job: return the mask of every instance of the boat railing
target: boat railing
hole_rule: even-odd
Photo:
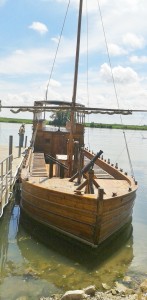
[[[0,162],[0,217],[2,216],[4,207],[8,204],[11,187],[13,183],[12,166],[13,156],[12,154]]]

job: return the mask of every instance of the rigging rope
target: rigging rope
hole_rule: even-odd
[[[104,26],[102,14],[100,5],[99,0],[97,0],[99,12],[101,20],[102,28],[104,36],[106,48],[110,69],[113,85],[116,99],[117,103],[118,109],[120,108],[118,96],[116,86],[114,77],[112,69],[111,59],[110,58],[109,49],[108,47],[106,35]],[[134,173],[132,164],[130,155],[126,136],[124,129],[123,131],[124,139],[125,143],[128,156],[130,167],[131,172],[133,177],[134,177]],[[124,125],[123,122],[121,114],[120,115],[121,124]]]
[[[125,132],[123,129],[124,138],[127,152],[130,166],[131,173],[134,179],[135,175],[134,177],[134,172],[132,163],[130,155],[127,141],[125,133]]]
[[[53,62],[53,63],[50,74],[46,89],[45,96],[45,100],[47,101],[48,94],[48,90],[50,83],[54,67],[57,56],[57,55],[59,48],[63,32],[66,20],[66,19],[68,12],[70,4],[70,0],[69,0],[66,10],[65,16],[63,22],[63,23],[60,34],[56,50],[55,55]]]

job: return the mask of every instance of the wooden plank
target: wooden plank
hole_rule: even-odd
[[[130,184],[132,183],[131,178],[130,178],[123,173],[103,160],[99,158],[98,158],[95,163],[98,166],[109,174],[115,178],[119,180],[125,180]],[[86,150],[84,150],[84,153],[87,158],[91,159],[95,156],[94,155]]]
[[[109,199],[104,200],[103,206],[104,204],[104,208],[105,214],[107,211],[109,215],[109,212],[114,210],[118,208],[122,208],[126,205],[133,201],[134,203],[135,199],[135,191],[127,195],[128,194],[118,197],[116,197]]]
[[[70,207],[74,207],[90,211],[96,211],[96,199],[89,198],[82,195],[79,196],[79,195],[66,194],[61,192],[51,190],[38,185],[36,185],[27,181],[23,181],[22,184],[22,192],[24,191],[29,194],[30,194],[38,198],[39,199],[44,199],[48,201],[54,201],[54,203],[58,203],[62,205],[65,205]]]
[[[34,219],[35,219],[39,222],[40,222],[47,225],[46,226],[50,227],[50,225],[57,227],[57,228],[66,232],[74,235],[78,237],[86,240],[90,242],[93,242],[93,233],[94,227],[90,225],[81,223],[77,221],[72,221],[74,220],[67,219],[62,216],[58,216],[58,219],[55,214],[49,213],[45,211],[39,210],[35,207],[32,206],[26,202],[23,202],[22,204],[22,208]]]
[[[104,228],[104,226],[101,227],[101,230],[99,240],[101,242],[105,240],[120,229],[128,223],[132,214],[132,213],[131,211],[129,215],[128,213],[128,216],[118,222],[113,224],[114,226],[109,227],[111,228],[106,227],[108,228]]]
[[[22,198],[24,202],[26,201],[30,203],[39,209],[45,210],[46,212],[53,213],[60,216],[61,215],[64,217],[69,218],[73,220],[81,220],[79,221],[85,223],[89,224],[94,225],[96,221],[96,210],[95,212],[89,211],[82,209],[82,210],[78,208],[74,207],[70,207],[62,204],[56,203],[43,199],[39,199],[30,194],[28,194],[23,191],[22,196]]]

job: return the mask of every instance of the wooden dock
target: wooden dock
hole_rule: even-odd
[[[9,202],[9,201],[11,198],[13,187],[14,186],[18,171],[19,167],[20,168],[23,158],[23,154],[25,150],[24,148],[21,148],[21,155],[19,152],[19,148],[17,147],[13,147],[12,151],[12,155],[9,155],[9,147],[5,145],[0,145],[0,218],[2,217],[4,208]]]

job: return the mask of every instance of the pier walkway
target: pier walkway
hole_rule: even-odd
[[[25,148],[21,148],[21,153],[19,158],[19,148],[17,147],[13,147],[12,151],[12,155],[9,156],[9,147],[5,145],[0,145],[0,218],[3,214],[3,210],[4,208],[8,203],[10,199],[10,197],[12,193],[13,186],[15,182],[18,169],[21,165],[23,159],[23,155]]]

